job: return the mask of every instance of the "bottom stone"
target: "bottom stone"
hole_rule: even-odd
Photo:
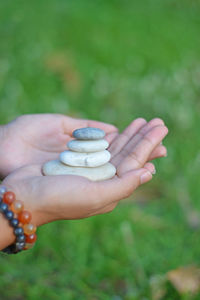
[[[116,173],[116,169],[111,163],[107,163],[101,166],[97,167],[90,168],[86,167],[73,167],[66,165],[62,163],[58,160],[54,160],[48,162],[44,164],[43,169],[43,174],[46,175],[73,175],[82,176],[87,178],[93,181],[100,181],[109,179],[113,177]]]

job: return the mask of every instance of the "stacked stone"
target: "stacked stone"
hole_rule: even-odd
[[[110,153],[107,149],[109,144],[104,138],[106,133],[102,130],[97,128],[88,127],[84,128],[78,129],[73,132],[73,136],[75,139],[68,142],[67,146],[69,150],[67,150],[61,153],[58,160],[47,162],[43,167],[43,171],[44,175],[75,175],[82,176],[94,181],[106,180],[111,178],[115,175],[116,171],[115,167],[109,162],[111,157]]]

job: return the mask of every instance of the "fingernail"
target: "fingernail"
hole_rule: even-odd
[[[141,184],[143,184],[147,182],[152,179],[152,174],[148,171],[146,172],[143,174],[142,174],[140,178]]]
[[[156,169],[154,169],[152,173],[154,176],[156,173]]]

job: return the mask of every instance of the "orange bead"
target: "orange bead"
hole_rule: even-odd
[[[15,199],[15,194],[13,192],[10,191],[6,192],[3,196],[3,202],[9,205],[10,205],[14,202],[16,198]]]
[[[34,247],[35,244],[33,243],[26,243],[24,249],[24,250],[28,250]]]
[[[36,232],[36,226],[33,226],[35,225],[28,223],[30,224],[26,224],[23,226],[24,232],[26,235],[30,235]]]
[[[34,233],[35,234],[27,235],[26,236],[26,243],[32,243],[30,244],[35,243],[36,239],[37,239],[37,235]]]
[[[25,210],[23,211],[18,214],[19,223],[20,222],[23,224],[28,224],[30,222],[32,217],[31,218],[31,213],[28,211]]]
[[[21,212],[23,210],[24,206],[22,202],[18,200],[14,201],[11,205],[11,207],[10,207],[13,212],[17,214]]]

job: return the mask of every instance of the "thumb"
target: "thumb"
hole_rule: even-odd
[[[122,199],[129,197],[140,185],[145,183],[151,180],[152,176],[151,172],[144,168],[141,168],[136,170],[127,172],[120,177],[116,176],[113,179],[99,182],[96,183],[99,191],[99,199],[102,203],[100,204],[105,205],[106,205],[112,202],[121,200]]]

